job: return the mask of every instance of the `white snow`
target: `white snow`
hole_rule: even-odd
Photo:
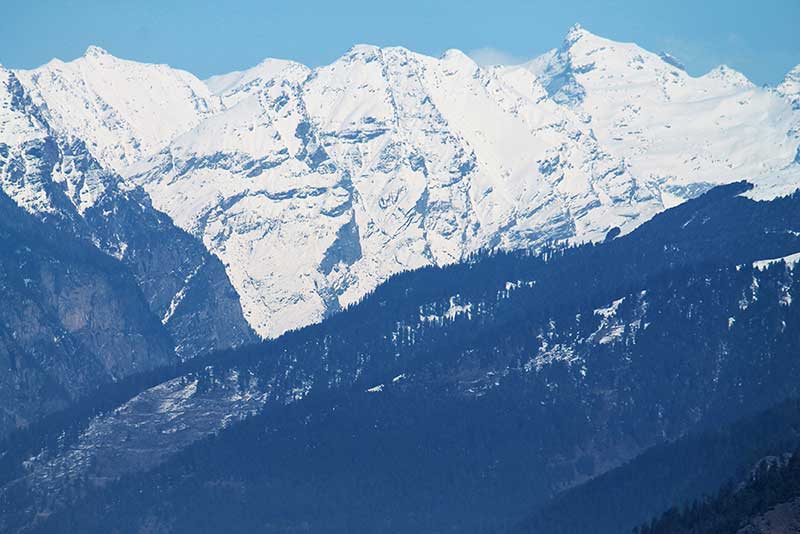
[[[535,286],[536,281],[524,281],[518,280],[514,282],[508,281],[505,284],[505,291],[508,292],[517,289],[521,287],[526,287],[530,288]]]
[[[118,172],[164,145],[177,135],[195,125],[221,108],[220,101],[212,96],[207,86],[187,72],[171,68],[166,65],[153,65],[119,59],[94,46],[90,46],[83,57],[67,63],[56,59],[36,69],[17,72],[35,103],[45,104],[49,120],[65,132],[86,141],[95,156],[109,168]]]
[[[157,410],[160,413],[164,413],[169,414],[169,418],[172,419],[182,414],[185,408],[187,401],[193,397],[197,390],[198,380],[196,379],[187,384],[182,388],[163,398]]]
[[[524,371],[529,372],[534,370],[538,372],[544,367],[552,364],[556,362],[563,362],[570,366],[576,363],[584,363],[583,359],[578,355],[576,355],[573,347],[567,344],[555,344],[551,346],[545,341],[544,341],[535,356],[524,365]]]
[[[618,316],[618,310],[620,305],[625,301],[625,297],[614,300],[610,305],[593,310],[593,314],[601,317],[600,323],[596,330],[587,338],[587,341],[602,344],[606,344],[613,343],[622,337],[628,327],[633,333],[641,328],[641,321],[643,314],[647,311],[646,291],[641,291],[637,297],[638,306],[635,312],[637,318],[627,323],[623,322]],[[647,324],[643,326],[646,328]]]
[[[266,338],[323,319],[329,311],[352,304],[394,273],[433,264],[446,265],[482,248],[533,248],[549,240],[601,240],[613,226],[625,233],[663,209],[677,205],[716,184],[745,179],[756,183],[753,198],[767,198],[792,191],[800,185],[800,113],[797,101],[800,70],[794,69],[777,89],[756,87],[738,72],[723,66],[697,78],[635,44],[611,42],[576,26],[560,48],[521,66],[483,68],[455,49],[436,59],[397,47],[355,46],[332,64],[314,69],[289,61],[269,59],[252,68],[201,81],[185,71],[119,59],[92,46],[83,58],[67,63],[55,60],[37,69],[15,73],[58,133],[83,139],[96,159],[124,176],[129,186],[143,185],[155,205],[221,259],[240,297],[246,319]],[[0,142],[10,146],[11,157],[19,157],[23,141],[45,135],[33,116],[10,109],[10,96],[0,83]],[[2,188],[29,211],[47,211],[49,202],[37,185],[12,181],[0,156]],[[63,180],[79,208],[90,204],[103,188],[83,186],[59,170],[52,179]],[[468,303],[454,303],[439,319],[472,314]],[[505,291],[519,287],[511,280]]]
[[[782,83],[777,86],[777,93],[789,100],[796,108],[800,108],[800,65],[797,65],[787,74]]]
[[[184,280],[184,284],[178,292],[173,297],[167,310],[161,320],[162,324],[167,324],[174,314],[177,308],[184,299],[186,290],[187,290],[191,281],[205,264],[205,262],[201,262]]]
[[[596,315],[599,315],[606,319],[612,318],[616,315],[619,305],[626,299],[623,297],[613,301],[609,306],[602,308],[596,309],[592,312]]]
[[[458,316],[465,315],[468,319],[472,318],[472,303],[459,304],[460,296],[456,295],[449,298],[449,308],[441,315],[433,314],[425,314],[422,308],[420,311],[420,322],[433,322],[445,320],[453,321]]]
[[[614,42],[594,35],[576,26],[568,35],[563,48],[528,65],[545,83],[556,80],[565,73],[573,79],[575,86],[563,88],[557,98],[583,94],[565,104],[584,116],[604,147],[617,157],[624,158],[632,174],[643,181],[659,184],[659,189],[686,198],[687,188],[747,179],[756,183],[755,195],[775,195],[782,186],[788,186],[790,191],[797,187],[797,169],[790,170],[790,176],[782,177],[776,174],[792,164],[800,141],[800,135],[795,128],[798,118],[784,98],[770,90],[756,87],[741,74],[723,65],[700,77],[692,77],[683,70],[634,44]]]
[[[753,263],[753,268],[760,269],[764,269],[773,264],[779,262],[783,261],[788,267],[793,268],[800,260],[800,252],[782,257],[762,260],[759,260]]]

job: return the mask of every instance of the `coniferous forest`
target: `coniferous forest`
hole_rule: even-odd
[[[713,493],[722,484],[741,477],[762,459],[799,448],[796,401],[782,401],[800,396],[797,383],[800,318],[788,298],[800,282],[783,260],[754,266],[754,260],[783,257],[800,248],[797,236],[782,229],[800,226],[797,194],[764,204],[738,196],[748,185],[736,184],[712,192],[658,216],[629,235],[577,247],[552,246],[539,253],[481,254],[464,264],[400,274],[353,307],[327,320],[272,341],[136,376],[100,390],[39,426],[11,435],[5,444],[3,504],[7,528],[28,522],[30,510],[47,506],[53,513],[35,521],[34,532],[93,532],[186,529],[196,532],[304,531],[329,532],[375,528],[404,533],[429,525],[460,532],[627,532],[671,506]],[[242,394],[231,389],[230,376],[247,377],[247,395],[265,394],[265,406],[243,420],[204,437],[170,426],[171,416],[151,407],[166,384],[222,406],[240,406]],[[158,462],[158,450],[134,465],[115,463],[114,458],[139,445],[135,438],[104,437],[99,429],[127,423],[132,417],[160,432],[184,432],[187,447]],[[62,459],[80,452],[80,467],[56,493],[44,491]],[[45,444],[49,460],[32,472],[25,462]],[[27,483],[41,484],[44,493],[32,497],[24,488]],[[87,438],[105,440],[103,447],[83,449]],[[201,410],[180,412],[179,416],[203,417]],[[292,401],[301,390],[303,402]]]

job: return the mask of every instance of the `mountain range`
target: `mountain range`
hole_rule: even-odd
[[[39,532],[496,532],[624,532],[683,500],[697,499],[762,458],[796,449],[797,352],[800,347],[796,268],[800,245],[800,65],[775,87],[757,87],[728,66],[694,77],[672,56],[601,38],[575,25],[558,48],[521,65],[481,67],[457,49],[432,58],[397,47],[355,46],[330,65],[315,68],[271,58],[250,69],[203,79],[170,67],[123,60],[93,46],[73,62],[52,61],[31,71],[0,68],[0,295],[9,305],[0,310],[0,531]],[[701,484],[687,462],[661,475],[665,457],[725,450]],[[725,437],[755,433],[743,445]],[[661,484],[660,491],[642,495],[647,484]]]
[[[456,262],[479,250],[532,248],[554,240],[600,240],[614,227],[626,233],[655,214],[719,184],[747,179],[756,185],[755,197],[768,198],[793,191],[800,176],[797,68],[776,88],[757,88],[741,74],[723,66],[700,77],[689,76],[673,57],[601,38],[577,26],[570,30],[561,47],[520,66],[482,68],[460,51],[450,50],[438,59],[402,49],[357,45],[330,65],[312,69],[298,63],[268,59],[251,69],[202,80],[171,67],[121,60],[94,46],[71,63],[55,60],[34,70],[14,72],[22,91],[57,136],[80,140],[102,168],[118,176],[122,189],[143,187],[154,207],[220,259],[239,297],[245,319],[261,337],[272,337],[317,321],[355,302],[393,274],[409,269]],[[78,211],[93,206],[100,189],[90,180],[75,183],[62,181]],[[7,193],[30,212],[43,213],[50,209],[29,190],[6,185]]]

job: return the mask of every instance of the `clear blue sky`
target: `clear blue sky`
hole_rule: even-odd
[[[67,61],[81,55],[89,43],[99,45],[117,56],[149,62],[169,63],[202,77],[252,66],[265,57],[289,58],[314,66],[330,62],[356,43],[404,46],[416,51],[437,55],[449,48],[458,48],[481,58],[527,59],[559,45],[568,27],[577,22],[596,34],[622,41],[634,41],[653,51],[668,51],[683,61],[694,75],[723,62],[743,72],[756,83],[775,83],[800,60],[800,0],[736,0],[588,1],[457,0],[425,1],[331,0],[236,1],[174,0],[126,2],[113,0],[0,0],[0,63],[11,68],[32,68],[56,56]]]

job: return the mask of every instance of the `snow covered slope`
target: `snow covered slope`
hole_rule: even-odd
[[[791,101],[795,110],[800,110],[800,65],[796,65],[787,75],[782,82],[777,88],[778,92]]]
[[[52,216],[68,221],[95,205],[99,198],[115,185],[115,177],[89,160],[79,139],[64,140],[60,147],[39,108],[32,104],[29,96],[15,73],[0,67],[0,188],[21,207],[30,213],[46,218]]]
[[[83,57],[66,63],[56,59],[36,69],[17,73],[30,93],[33,101],[47,109],[50,122],[69,134],[84,140],[92,151],[94,156],[108,168],[117,172],[167,143],[178,134],[199,123],[201,119],[212,114],[219,109],[219,101],[211,95],[209,89],[191,74],[162,65],[144,64],[120,59],[95,46],[90,46]]]
[[[653,54],[633,44],[614,42],[594,35],[576,25],[569,32],[562,47],[533,61],[527,65],[542,81],[551,97],[581,114],[606,149],[627,162],[633,175],[642,180],[655,181],[664,190],[681,198],[693,195],[698,187],[744,179],[753,179],[761,190],[755,194],[790,193],[797,185],[798,169],[793,169],[791,184],[783,176],[773,179],[794,160],[800,139],[800,133],[792,127],[798,117],[779,94],[755,86],[741,74],[723,65],[700,77],[691,77],[671,56]]]
[[[354,302],[392,274],[402,270],[458,261],[469,253],[485,247],[519,248],[571,237],[602,239],[614,225],[628,229],[663,208],[658,190],[637,182],[621,160],[609,156],[575,115],[549,99],[533,75],[521,70],[513,76],[483,70],[461,52],[451,51],[438,60],[397,48],[356,47],[331,65],[312,71],[291,63],[266,62],[253,70],[210,82],[229,108],[176,139],[161,153],[129,171],[131,181],[145,186],[157,208],[171,215],[178,225],[199,236],[226,264],[233,283],[239,289],[246,316],[258,332],[269,337],[323,318],[325,314]]]
[[[119,60],[91,47],[85,57],[70,63],[55,62],[19,75],[56,127],[88,140],[98,159],[147,191],[156,207],[197,238],[224,263],[249,322],[261,336],[272,336],[310,323],[358,300],[393,273],[426,265],[452,263],[483,247],[526,248],[554,239],[600,240],[615,226],[627,232],[656,213],[719,184],[746,178],[757,185],[751,194],[765,198],[793,191],[800,183],[800,166],[796,77],[791,75],[778,89],[758,88],[732,69],[721,67],[701,77],[691,77],[672,56],[652,54],[632,44],[612,43],[575,26],[561,47],[523,66],[482,68],[454,49],[435,59],[402,49],[357,45],[332,64],[314,70],[293,62],[268,59],[253,68],[200,81],[180,70]]]

